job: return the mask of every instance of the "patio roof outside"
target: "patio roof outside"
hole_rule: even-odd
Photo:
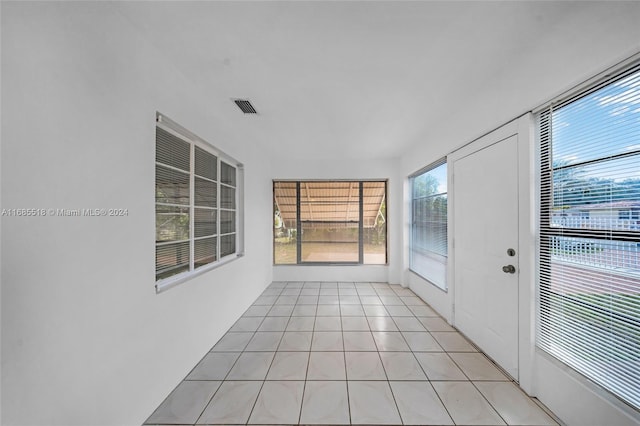
[[[359,218],[359,181],[302,181],[300,185],[300,207],[301,221],[315,223],[325,226],[330,223],[338,227],[357,227]],[[383,214],[378,218],[380,210],[385,200],[386,181],[364,181],[363,186],[363,227],[372,229],[376,224],[376,220],[384,220]],[[284,226],[290,228],[296,228],[296,182],[275,182],[274,187],[274,199]]]

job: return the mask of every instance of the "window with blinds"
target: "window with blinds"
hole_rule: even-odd
[[[410,270],[418,274],[443,290],[447,290],[446,275],[447,256],[448,251],[447,234],[447,167],[446,160],[442,159],[415,174],[410,177],[410,182],[412,199],[410,253]]]
[[[640,67],[628,71],[602,84],[541,112],[538,117],[541,169],[539,289],[537,345],[544,350],[636,408],[640,410]]]
[[[237,166],[227,159],[221,159],[224,155],[200,140],[165,117],[158,114],[156,129],[156,156],[155,160],[156,180],[156,281],[186,275],[203,267],[215,264],[236,253],[237,225]]]

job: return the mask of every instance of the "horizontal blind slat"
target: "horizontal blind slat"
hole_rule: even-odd
[[[640,408],[640,71],[636,69],[622,78],[556,107],[540,112],[538,118],[540,142],[540,217],[537,345],[541,348],[599,384],[636,408]]]
[[[410,177],[412,199],[410,247],[409,254],[410,269],[439,287],[446,289],[447,285],[445,272],[448,254],[447,217],[447,168],[446,159],[442,159]]]
[[[159,127],[156,127],[156,162],[175,167],[186,172],[190,172],[190,143],[183,140]]]

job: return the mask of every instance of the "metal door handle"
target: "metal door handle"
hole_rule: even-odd
[[[507,265],[502,267],[503,272],[513,274],[517,271],[516,270],[515,266],[511,265]]]

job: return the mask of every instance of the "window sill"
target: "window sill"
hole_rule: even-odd
[[[350,266],[377,267],[388,267],[389,265],[388,263],[384,264],[362,264],[350,262],[335,262],[331,263],[327,262],[303,262],[303,263],[273,264],[274,267],[280,267],[313,266],[345,266],[352,267]]]
[[[411,273],[437,289],[445,293],[448,293],[448,286],[446,286],[446,283],[444,288],[425,277],[423,276],[419,273],[411,269],[408,269],[410,273]]]

